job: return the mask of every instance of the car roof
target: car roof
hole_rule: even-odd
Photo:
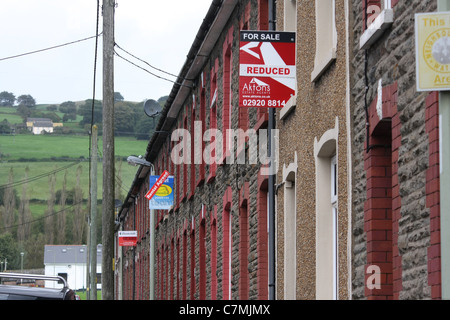
[[[0,285],[0,300],[5,299],[11,300],[12,299],[28,299],[26,298],[35,299],[51,299],[64,300],[68,291],[71,289],[65,287],[61,289],[48,288],[38,287],[33,287],[13,285]]]

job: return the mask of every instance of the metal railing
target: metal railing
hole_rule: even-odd
[[[17,279],[29,279],[40,280],[57,281],[61,281],[64,285],[64,287],[68,287],[66,279],[65,279],[61,276],[38,275],[34,274],[11,273],[8,273],[0,272],[0,278]]]

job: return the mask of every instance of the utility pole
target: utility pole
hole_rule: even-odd
[[[102,231],[102,243],[103,247],[102,258],[102,300],[114,300],[114,273],[113,269],[114,265],[114,217],[115,203],[114,180],[115,176],[114,159],[114,58],[113,54],[114,46],[114,20],[115,0],[103,0],[103,122],[103,176]]]
[[[155,210],[151,208],[150,213],[150,260],[150,266],[149,270],[150,274],[150,300],[155,300],[155,219],[156,221],[155,214]],[[150,171],[150,176],[155,175],[155,170],[153,165],[152,163]]]
[[[97,278],[96,274],[97,266],[97,166],[98,144],[98,129],[96,125],[93,125],[91,131],[92,142],[91,163],[91,203],[90,214],[91,218],[90,231],[90,238],[89,249],[90,253],[89,257],[90,271],[90,300],[97,300]]]

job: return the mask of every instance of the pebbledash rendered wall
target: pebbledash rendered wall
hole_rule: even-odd
[[[279,170],[277,176],[277,299],[349,299],[350,267],[351,263],[349,223],[350,209],[348,201],[349,191],[349,147],[348,98],[347,50],[348,2],[343,0],[329,1],[286,1],[277,1],[277,29],[290,31],[286,26],[289,15],[296,22],[297,44],[297,96],[288,113],[282,109],[277,110],[276,124],[279,131]],[[324,50],[332,48],[334,57],[327,66],[323,66],[321,76],[312,77],[320,66],[318,57],[321,53],[317,46],[317,32],[324,34],[335,34],[335,43]],[[335,179],[336,194],[335,209],[331,208],[331,160],[334,156],[336,160]],[[330,28],[329,20],[334,20]]]
[[[156,128],[162,141],[158,145],[156,137],[150,141],[145,158],[154,164],[156,176],[166,170],[174,176],[174,207],[170,210],[156,210],[155,251],[155,299],[268,299],[267,176],[261,174],[261,163],[257,154],[252,154],[248,144],[243,149],[233,145],[235,163],[231,164],[227,145],[221,149],[227,157],[219,164],[194,161],[177,163],[173,157],[186,156],[184,149],[189,151],[192,160],[196,159],[195,147],[199,142],[202,152],[213,145],[210,138],[203,136],[208,129],[217,129],[225,133],[226,129],[258,130],[267,128],[267,109],[238,108],[239,62],[239,31],[244,29],[253,30],[268,30],[268,1],[212,1],[211,8],[188,55],[187,66],[193,68],[203,59],[199,72],[186,81],[194,83],[181,104],[176,97],[187,88],[175,85]],[[121,264],[123,271],[122,281],[124,299],[149,299],[149,275],[149,211],[143,196],[148,189],[148,174],[138,172],[130,192],[129,208],[120,215],[126,230],[138,229],[138,243],[135,249],[126,248]],[[246,164],[236,164],[236,155],[240,152],[245,152]],[[184,129],[192,139],[183,141],[179,134]],[[208,46],[212,46],[207,55],[198,52]],[[231,15],[224,17],[220,15],[231,8]],[[218,36],[217,41],[210,43],[208,37]],[[186,77],[186,71],[181,70],[179,80]],[[208,31],[223,22],[220,30]],[[175,104],[179,102],[179,111],[174,115]],[[172,124],[169,130],[163,126],[171,120]]]
[[[352,151],[353,161],[353,186],[352,203],[353,209],[352,232],[353,242],[352,299],[439,299],[441,295],[439,200],[439,132],[438,122],[439,108],[438,94],[434,92],[416,92],[414,13],[436,11],[436,1],[400,1],[390,0],[391,7],[384,8],[386,29],[371,45],[360,48],[360,41],[363,36],[366,17],[364,13],[365,1],[352,0],[353,32],[351,40],[352,59],[353,141]],[[380,1],[370,1],[366,5],[380,7]],[[375,21],[376,16],[369,13],[366,21]],[[391,24],[388,18],[390,9],[393,14]],[[381,272],[381,277],[375,278],[376,272]],[[368,92],[364,88],[367,80]]]

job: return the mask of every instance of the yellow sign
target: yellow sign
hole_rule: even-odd
[[[415,14],[416,59],[416,73],[417,91],[450,90],[450,12],[440,12],[438,13],[423,13]]]
[[[170,195],[172,192],[172,188],[168,185],[164,184],[163,183],[157,191],[156,190],[156,195],[162,197],[164,197]]]

